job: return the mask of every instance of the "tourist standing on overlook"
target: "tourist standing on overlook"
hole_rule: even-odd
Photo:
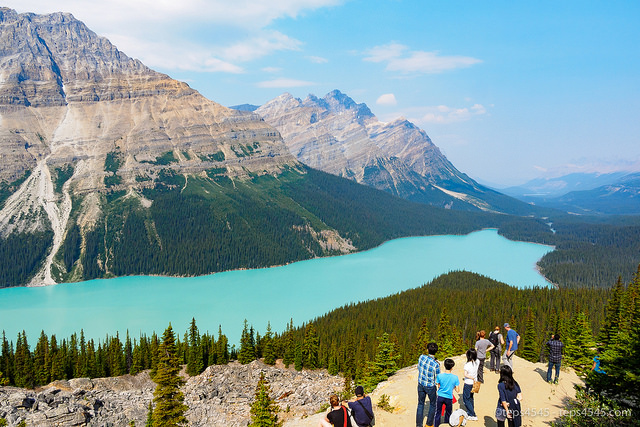
[[[549,348],[549,358],[547,376],[547,382],[551,383],[552,369],[555,365],[555,376],[554,383],[558,383],[558,379],[560,371],[561,362],[562,358],[563,344],[560,340],[560,336],[556,333],[551,340],[549,340],[546,344]]]
[[[494,347],[490,352],[491,359],[490,360],[490,370],[498,373],[500,368],[500,359],[502,347],[505,344],[504,339],[500,331],[500,327],[496,326],[490,334],[488,339]]]
[[[448,423],[452,412],[453,396],[453,390],[457,393],[459,392],[459,379],[457,375],[452,374],[452,370],[455,365],[454,360],[449,358],[444,361],[445,372],[436,376],[436,383],[438,387],[438,396],[434,421],[434,427],[438,427],[440,423],[443,404],[445,407],[444,423]]]
[[[513,355],[518,348],[518,345],[520,340],[520,336],[515,330],[511,329],[509,323],[505,323],[504,326],[507,332],[506,344],[506,348],[504,354],[504,363],[508,365],[513,372],[513,361],[512,359]]]
[[[354,419],[358,427],[369,427],[374,417],[371,400],[369,396],[365,396],[363,387],[358,385],[355,389],[356,399],[354,402],[348,402],[348,407],[352,410]]]
[[[500,372],[500,378],[498,384],[498,389],[499,397],[496,412],[497,423],[498,427],[504,427],[507,420],[509,427],[519,427],[522,425],[521,410],[521,406],[520,402],[522,398],[521,390],[518,384],[513,377],[513,373],[510,367],[506,365],[501,367]]]
[[[483,329],[477,333],[475,347],[477,354],[477,359],[479,363],[477,375],[477,379],[480,383],[484,383],[483,375],[483,371],[485,363],[486,356],[486,352],[491,350],[495,347],[490,341],[485,338],[486,333]]]
[[[319,427],[329,427],[333,426],[337,427],[341,427],[345,426],[350,427],[356,427],[352,425],[346,407],[342,406],[337,395],[334,394],[330,396],[329,402],[332,410],[328,413],[324,419],[320,420]]]
[[[427,349],[428,355],[421,355],[418,362],[418,403],[416,417],[416,427],[423,427],[424,413],[424,405],[426,397],[429,396],[429,406],[427,418],[427,426],[433,426],[436,409],[437,396],[436,379],[437,375],[440,374],[440,365],[435,356],[438,350],[437,344],[432,342],[427,344]]]
[[[466,353],[467,361],[463,367],[464,371],[463,400],[465,406],[470,420],[478,420],[474,408],[474,394],[472,390],[474,383],[477,379],[479,364],[477,357],[477,352],[473,349],[469,349]]]

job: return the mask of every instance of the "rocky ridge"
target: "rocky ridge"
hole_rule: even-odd
[[[482,186],[456,168],[441,152],[424,131],[402,117],[388,123],[380,122],[365,104],[359,104],[338,90],[334,90],[322,98],[311,95],[302,100],[285,93],[259,107],[255,112],[263,117],[265,121],[279,130],[290,151],[299,161],[312,167],[368,185],[407,199],[450,208],[506,212],[513,199]]]
[[[233,362],[228,365],[209,366],[202,374],[188,379],[182,390],[189,409],[186,415],[190,426],[246,426],[250,419],[249,409],[253,399],[260,372],[264,372],[272,391],[272,396],[281,408],[280,419],[289,419],[306,417],[318,411],[331,392],[341,390],[343,383],[342,377],[329,375],[323,370],[298,372],[294,370],[267,366],[258,360],[246,365]],[[153,398],[154,384],[147,372],[132,376],[92,379],[83,378],[66,381],[58,381],[36,391],[0,386],[0,418],[5,418],[11,427],[24,420],[29,425],[37,425],[42,427],[65,426],[127,426],[131,421],[140,426],[145,424],[149,404]]]
[[[102,214],[104,193],[124,192],[146,204],[139,190],[150,187],[163,174],[205,175],[211,169],[227,177],[242,179],[261,174],[277,175],[284,169],[296,168],[298,163],[289,153],[278,132],[252,113],[229,109],[205,98],[186,84],[150,69],[139,61],[128,57],[106,39],[95,34],[69,13],[55,13],[47,15],[19,14],[9,8],[0,8],[0,177],[0,188],[13,188],[13,194],[6,200],[0,200],[0,238],[15,233],[52,229],[54,236],[50,252],[43,267],[30,282],[35,285],[56,283],[51,272],[55,256],[64,238],[71,209],[78,209],[77,222],[83,232],[93,227]],[[82,202],[80,206],[72,206],[72,199]]]

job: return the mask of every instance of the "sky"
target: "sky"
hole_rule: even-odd
[[[572,172],[640,171],[640,1],[520,1],[342,0],[110,0],[6,0],[1,4],[21,12],[47,13],[58,11],[70,12],[98,34],[106,37],[127,55],[188,84],[208,98],[223,105],[262,104],[287,91],[299,99],[311,94],[321,97],[335,89],[368,106],[382,122],[404,117],[421,127],[459,170],[482,182],[500,187],[518,185],[537,177],[553,177]]]

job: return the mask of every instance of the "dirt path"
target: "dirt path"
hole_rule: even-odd
[[[522,409],[525,414],[523,418],[523,426],[549,426],[552,421],[561,415],[566,401],[575,396],[574,384],[583,383],[573,370],[561,370],[559,385],[546,384],[546,364],[528,362],[514,355],[514,377],[521,387],[523,392]],[[399,371],[387,381],[381,384],[371,395],[374,404],[383,393],[389,396],[391,405],[395,408],[391,414],[373,406],[376,417],[376,427],[414,427],[417,402],[417,365]],[[485,382],[474,398],[476,412],[479,421],[468,421],[466,426],[497,426],[494,414],[498,399],[497,384],[499,375],[485,370]],[[284,427],[315,427],[324,414],[318,414],[303,420],[293,420],[286,423]],[[464,360],[462,356],[454,357],[456,364],[453,373],[461,377]],[[458,402],[453,405],[454,410],[463,406],[462,401],[462,387],[456,398]]]

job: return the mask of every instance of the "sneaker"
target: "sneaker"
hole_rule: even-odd
[[[555,379],[554,382],[554,384],[558,384],[558,379]]]
[[[476,416],[470,416],[469,415],[468,420],[475,421],[479,420],[478,419],[478,417]]]

